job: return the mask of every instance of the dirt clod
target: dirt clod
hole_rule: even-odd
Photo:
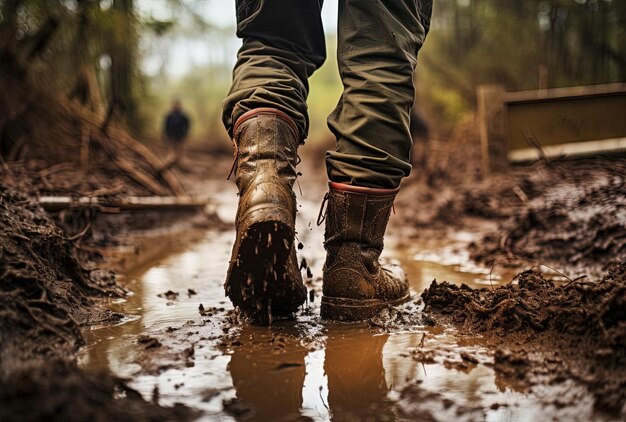
[[[252,409],[240,400],[236,398],[231,399],[223,401],[223,408],[225,412],[232,415],[237,417],[241,417],[250,413]]]
[[[157,297],[164,298],[165,298],[170,301],[174,301],[178,299],[179,294],[180,293],[169,290],[167,292],[161,293],[157,295]]]
[[[596,396],[596,409],[623,415],[626,397],[626,262],[610,269],[604,277],[596,282],[569,282],[563,285],[556,284],[535,271],[525,271],[517,276],[517,284],[510,284],[492,289],[473,289],[465,285],[458,286],[434,281],[422,295],[426,306],[425,311],[431,313],[441,322],[447,322],[462,328],[464,332],[480,333],[496,345],[506,341],[506,347],[498,347],[494,356],[494,369],[500,373],[532,383],[539,377],[549,377],[554,383],[572,379],[585,384]]]
[[[157,339],[153,337],[151,337],[147,335],[140,335],[137,340],[137,344],[138,343],[142,345],[147,349],[150,349],[157,348],[162,346],[161,342]]]

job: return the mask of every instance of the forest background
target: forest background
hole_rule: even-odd
[[[41,78],[40,88],[69,97],[122,124],[136,137],[146,143],[161,143],[161,122],[173,98],[180,99],[193,120],[191,143],[218,150],[231,148],[221,121],[221,102],[228,90],[240,40],[235,37],[235,2],[219,0],[0,0],[0,25],[3,42],[15,43],[14,48]],[[500,84],[510,91],[626,81],[626,1],[612,0],[435,0],[430,34],[419,56],[416,105],[429,124],[431,137],[445,139],[456,124],[473,116],[476,86],[483,84]],[[323,13],[327,39],[328,60],[312,78],[308,104],[312,123],[309,139],[311,143],[326,142],[330,135],[325,125],[326,116],[334,107],[342,89],[335,60],[337,0],[325,0]]]

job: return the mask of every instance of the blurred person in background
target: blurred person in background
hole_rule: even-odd
[[[361,320],[369,318],[388,306],[399,304],[409,299],[409,285],[404,273],[398,266],[382,266],[379,262],[385,231],[400,183],[411,172],[411,149],[410,114],[415,94],[413,77],[418,55],[430,26],[432,0],[399,0],[377,1],[339,0],[337,58],[344,89],[337,106],[328,119],[328,125],[336,139],[336,148],[325,155],[330,188],[323,202],[318,225],[326,220],[325,245],[327,253],[323,274],[322,318],[337,320]],[[225,286],[227,297],[257,323],[270,325],[273,317],[289,316],[304,303],[306,295],[294,248],[296,198],[292,188],[296,178],[297,150],[307,136],[309,121],[307,110],[308,78],[325,62],[326,52],[321,16],[322,0],[236,0],[237,34],[243,41],[233,73],[232,86],[223,104],[223,121],[234,143],[235,159],[232,170],[239,192],[235,240]]]
[[[186,141],[190,126],[190,119],[182,109],[181,101],[177,99],[172,101],[172,106],[170,111],[165,117],[163,127],[163,134],[168,147],[168,152],[166,160],[166,167],[171,167],[181,163],[184,156],[184,145]]]

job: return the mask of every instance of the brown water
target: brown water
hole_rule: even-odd
[[[305,248],[301,251],[314,272],[309,286],[316,290],[316,298],[294,322],[280,322],[269,328],[226,324],[226,311],[233,308],[224,296],[222,285],[233,240],[233,231],[207,231],[203,239],[126,276],[127,286],[134,294],[125,300],[111,304],[112,309],[134,316],[122,325],[91,330],[85,333],[88,344],[81,353],[80,363],[87,368],[106,368],[123,377],[147,399],[153,398],[157,387],[159,404],[170,405],[178,402],[203,410],[202,420],[250,419],[263,421],[304,419],[321,420],[397,420],[399,409],[413,406],[399,395],[406,386],[418,384],[425,391],[439,394],[456,405],[482,408],[480,420],[501,421],[548,419],[556,415],[574,420],[585,419],[591,415],[591,399],[575,388],[557,391],[558,387],[544,386],[531,392],[518,388],[514,381],[501,378],[487,365],[489,353],[476,341],[459,340],[455,332],[417,325],[381,330],[362,324],[342,324],[324,323],[319,320],[320,276],[324,252],[320,245],[324,231],[314,225],[319,198],[300,200],[298,235]],[[407,270],[415,298],[434,278],[482,287],[509,278],[509,274],[489,274],[490,269],[473,266],[459,245],[471,234],[461,233],[457,240],[416,245],[400,238],[391,243],[383,256],[399,261]],[[556,394],[578,394],[577,406],[569,411],[541,405],[541,396]],[[224,220],[232,220],[236,198],[231,189],[216,196],[217,211]],[[450,413],[452,408],[440,402],[422,403],[438,420],[462,420],[461,416]],[[436,362],[423,364],[412,358],[412,351],[439,349]],[[142,333],[159,339],[164,346],[148,351],[136,339]],[[449,364],[462,361],[459,354],[462,350],[471,351],[482,363],[458,366]],[[217,308],[212,315],[201,316],[198,310],[200,303],[206,308]],[[180,293],[175,301],[157,295],[169,290]],[[195,347],[193,358],[183,357],[185,348]],[[406,305],[418,316],[420,306],[417,302]],[[193,289],[197,294],[188,296],[187,289]],[[227,405],[235,397],[237,405]]]

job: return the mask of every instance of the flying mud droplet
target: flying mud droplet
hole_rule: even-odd
[[[301,250],[305,247],[304,246],[302,242],[298,242],[297,248],[299,249],[297,250]]]
[[[313,274],[311,269],[308,265],[306,271],[307,278],[312,278],[313,276]]]
[[[314,302],[315,295],[315,291],[314,290],[310,290],[309,293],[309,302],[312,303]]]
[[[299,269],[301,270],[307,268],[308,266],[306,258],[302,258],[302,261],[301,261]]]

